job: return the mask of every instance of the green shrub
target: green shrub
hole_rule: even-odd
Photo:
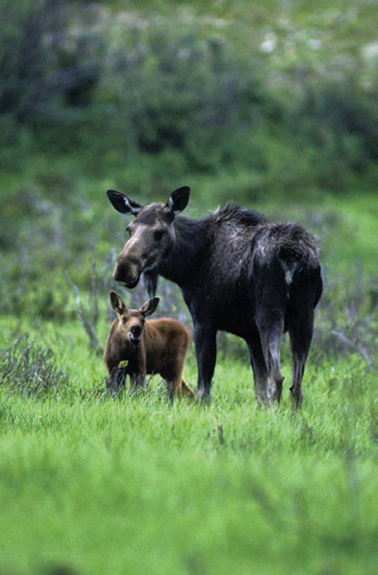
[[[15,339],[8,347],[3,346],[0,352],[0,370],[1,376],[0,385],[5,387],[10,391],[23,395],[32,396],[39,396],[53,392],[55,396],[59,395],[68,386],[69,380],[68,374],[58,367],[55,354],[51,349],[45,349],[38,345],[34,342],[29,340],[27,336],[22,335]]]
[[[366,177],[377,171],[377,78],[372,64],[375,56],[369,54],[363,41],[351,27],[343,44],[338,41],[339,26],[333,6],[325,6],[315,32],[312,9],[304,4],[288,15],[280,2],[272,2],[270,8],[247,7],[242,3],[229,4],[218,18],[219,6],[199,7],[146,6],[138,11],[131,6],[127,13],[115,2],[113,9],[91,4],[45,0],[15,4],[7,0],[0,10],[0,31],[5,39],[0,48],[0,123],[5,133],[0,153],[10,165],[18,163],[10,150],[34,153],[43,149],[56,154],[77,154],[77,162],[95,177],[145,165],[149,173],[144,179],[162,181],[162,172],[177,177],[184,173],[208,173],[249,171],[253,190],[295,191],[300,196],[309,188],[343,189],[353,176]],[[369,25],[371,14],[364,4],[359,9],[364,22]],[[347,23],[352,24],[349,11],[344,17]]]

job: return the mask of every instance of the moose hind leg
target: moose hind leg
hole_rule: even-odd
[[[291,396],[298,408],[303,401],[302,386],[302,382],[307,358],[312,338],[313,328],[313,312],[311,309],[309,313],[304,315],[298,314],[289,326],[289,333],[291,346],[292,360],[292,385],[290,389]]]
[[[280,314],[268,314],[260,316],[257,320],[263,354],[267,370],[270,386],[268,392],[270,399],[280,402],[282,394],[282,386],[284,378],[280,369],[280,350],[284,326],[284,317]]]
[[[259,335],[256,331],[251,341],[247,342],[249,350],[254,379],[254,390],[257,403],[261,405],[268,403],[268,375],[265,361],[261,347]]]

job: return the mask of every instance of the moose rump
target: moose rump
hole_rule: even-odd
[[[210,394],[216,359],[216,335],[219,330],[229,332],[243,338],[247,344],[254,376],[255,396],[262,403],[281,399],[283,377],[280,368],[280,346],[284,332],[289,331],[292,356],[292,375],[291,396],[299,407],[302,400],[301,383],[313,333],[314,309],[322,293],[322,282],[317,245],[313,236],[297,223],[271,223],[258,212],[230,204],[199,220],[184,217],[180,215],[188,204],[190,188],[185,186],[174,191],[165,203],[153,203],[145,207],[119,192],[108,190],[107,194],[114,208],[123,214],[136,216],[126,227],[130,237],[118,257],[113,278],[132,290],[142,275],[150,297],[155,295],[159,275],[178,284],[193,319],[193,333],[198,369],[198,396],[206,399]]]
[[[308,353],[312,339],[315,307],[321,295],[322,287],[316,246],[312,237],[303,227],[296,223],[277,223],[263,225],[256,232],[253,243],[253,252],[249,280],[249,288],[255,312],[255,320],[260,340],[265,367],[270,383],[269,396],[277,401],[281,399],[283,378],[280,368],[280,348],[284,332],[289,331],[292,361],[292,383],[290,391],[298,406],[302,403],[301,385]],[[264,373],[263,380],[263,388],[266,377]],[[260,373],[257,365],[255,372]]]

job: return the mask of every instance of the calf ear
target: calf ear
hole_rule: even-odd
[[[110,291],[110,300],[112,308],[120,315],[124,314],[127,310],[127,308],[122,299],[120,295],[114,291]]]
[[[146,317],[154,313],[158,305],[160,300],[158,297],[154,297],[149,300],[144,304],[140,310],[142,314]]]
[[[184,186],[175,190],[170,196],[165,207],[166,211],[170,213],[175,214],[182,212],[186,207],[188,203],[189,199],[190,191],[190,187]]]
[[[107,195],[114,208],[121,213],[126,214],[131,214],[136,216],[144,207],[126,196],[122,193],[114,190],[107,190]]]

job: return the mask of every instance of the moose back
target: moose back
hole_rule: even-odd
[[[192,316],[198,372],[198,396],[206,399],[210,394],[216,359],[216,335],[219,330],[227,331],[244,339],[248,346],[254,377],[255,396],[261,404],[281,399],[283,378],[280,368],[280,346],[285,330],[289,333],[292,357],[292,379],[290,393],[298,407],[302,401],[302,380],[313,333],[314,309],[322,294],[322,281],[317,246],[313,236],[297,223],[269,223],[260,213],[229,204],[203,219],[186,218],[179,215],[187,206],[190,189],[185,186],[174,191],[165,203],[153,203],[145,207],[117,191],[108,190],[107,194],[114,208],[123,214],[136,216],[127,226],[129,238],[119,255],[113,275],[114,279],[131,289],[137,285],[142,274],[150,297],[155,295],[159,275],[178,284]]]

